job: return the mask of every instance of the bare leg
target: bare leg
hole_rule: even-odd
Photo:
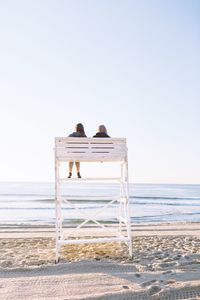
[[[70,160],[69,165],[69,174],[68,178],[71,178],[72,174],[72,170],[73,168],[74,162],[71,162]]]
[[[77,173],[80,172],[80,162],[75,162],[76,167],[77,171]]]
[[[80,162],[75,162],[77,171],[77,177],[80,178],[81,178],[80,171]]]
[[[69,165],[69,172],[72,173],[72,169],[73,169],[74,162],[71,162],[70,160]]]

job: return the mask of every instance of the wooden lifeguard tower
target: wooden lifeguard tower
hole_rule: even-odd
[[[55,189],[56,211],[56,264],[59,260],[59,253],[62,245],[71,244],[96,243],[117,242],[125,242],[128,246],[130,258],[132,255],[132,250],[131,227],[129,211],[128,171],[128,161],[126,139],[124,138],[85,138],[55,137]],[[111,199],[109,196],[106,202],[104,196],[104,204],[101,210],[105,209],[111,205],[116,204],[118,208],[118,213],[116,217],[118,221],[117,228],[110,228],[111,223],[109,222],[107,226],[101,223],[97,218],[98,211],[92,215],[87,217],[82,214],[82,222],[74,229],[65,236],[63,230],[63,221],[62,210],[63,204],[67,204],[69,207],[79,210],[73,204],[73,200],[68,197],[63,197],[61,189],[61,185],[74,181],[78,184],[81,181],[101,182],[110,181],[118,183],[119,187],[119,196]],[[70,161],[89,162],[119,162],[120,164],[119,176],[113,177],[88,178],[74,179],[62,178],[60,174],[60,165]],[[86,239],[78,236],[78,239],[72,238],[75,231],[79,234],[79,231],[87,224],[92,221],[98,228],[104,229],[105,235],[103,236],[92,237]],[[109,236],[105,233],[109,231]]]

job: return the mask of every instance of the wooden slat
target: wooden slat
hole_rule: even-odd
[[[77,160],[78,161],[112,161],[123,160],[127,154],[126,139],[122,138],[74,138],[68,137],[62,138],[55,138],[55,150],[56,158],[61,161]]]

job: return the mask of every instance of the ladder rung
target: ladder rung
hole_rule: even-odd
[[[87,199],[86,197],[82,199],[77,199],[77,197],[71,198],[66,197],[62,197],[62,199],[64,202],[67,201],[71,202],[72,201],[76,201],[81,202],[81,201],[85,202],[92,201],[112,201],[114,200],[116,202],[120,202],[119,198],[113,197],[103,197],[99,196],[98,198],[92,197]]]
[[[99,243],[116,242],[125,242],[129,241],[129,238],[127,237],[113,237],[109,238],[95,238],[97,239],[92,238],[86,239],[82,239],[60,240],[59,239],[58,244],[62,245],[67,244],[81,244],[86,243],[84,244]]]
[[[84,181],[122,181],[122,178],[120,177],[109,177],[111,178],[106,177],[90,178],[89,177],[87,178],[61,178],[57,180],[60,182],[66,182],[81,181],[79,182]]]

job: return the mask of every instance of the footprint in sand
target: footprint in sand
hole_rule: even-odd
[[[149,280],[151,281],[147,281],[142,283],[141,284],[142,287],[146,287],[158,281],[156,280]]]

